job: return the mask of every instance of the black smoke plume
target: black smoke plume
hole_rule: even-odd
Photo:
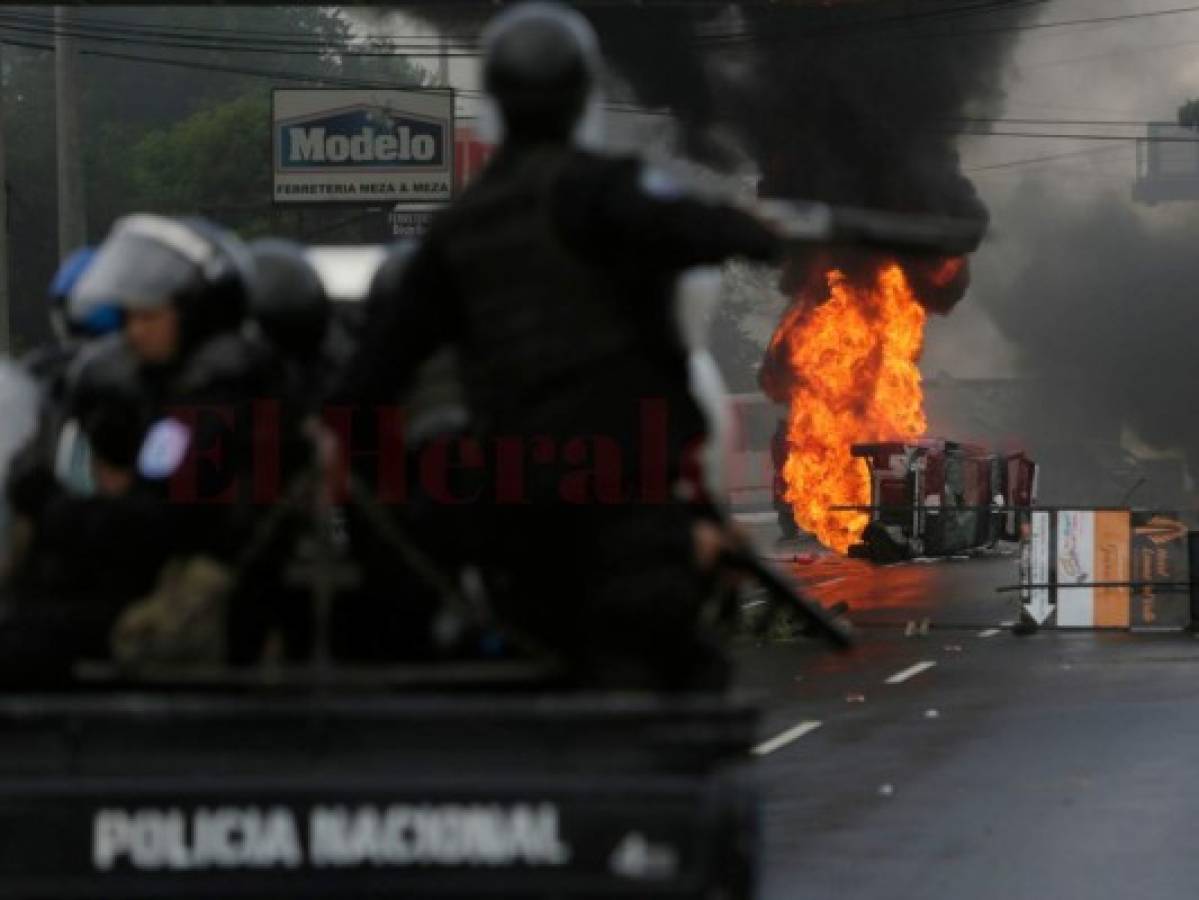
[[[714,131],[733,132],[760,167],[763,196],[798,198],[900,211],[986,219],[986,211],[969,180],[961,172],[955,143],[965,115],[984,116],[998,108],[1002,98],[997,87],[1002,64],[1017,33],[1010,28],[1025,20],[1038,4],[1029,0],[863,0],[856,2],[768,3],[758,1],[717,7],[704,3],[655,7],[652,3],[582,7],[597,29],[609,64],[647,106],[670,108],[682,123],[686,150],[710,163],[721,158]],[[912,265],[917,291],[934,312],[947,313],[963,295],[969,282],[968,268],[948,285],[921,278],[926,267]],[[448,4],[446,9],[420,8],[418,14],[453,34],[477,34],[490,12]]]
[[[684,125],[689,147],[702,154],[715,125],[734,132],[763,170],[762,193],[903,211],[982,217],[986,213],[969,180],[961,174],[955,143],[964,115],[984,115],[998,107],[1000,67],[1016,33],[1009,29],[1025,19],[1037,4],[1028,0],[862,0],[855,2],[770,3],[755,1],[718,7],[705,3],[656,7],[651,3],[581,7],[597,28],[609,66],[629,83],[643,104],[671,109]],[[445,9],[419,6],[414,13],[455,35],[477,34],[491,11],[447,3]]]
[[[643,104],[672,109],[682,125],[686,150],[709,163],[720,159],[718,133],[732,132],[762,172],[761,195],[986,220],[987,211],[960,165],[955,143],[967,117],[984,117],[1001,108],[1000,69],[1018,32],[1011,29],[1027,19],[1039,4],[1034,0],[848,0],[842,2],[772,3],[756,1],[738,4],[582,6],[598,30],[609,66],[629,83]],[[944,260],[906,261],[905,269],[918,296],[932,312],[946,314],[964,296],[969,284],[969,265],[959,266],[945,279]],[[815,253],[791,259],[784,274],[784,291],[808,283],[830,265],[868,277],[878,261],[856,253]],[[458,33],[483,24],[482,16],[457,10],[425,13],[436,25]]]
[[[956,142],[965,118],[990,115],[1000,108],[999,73],[1016,33],[1009,29],[1029,15],[1030,4],[1021,2],[962,3],[958,0],[932,0],[916,3],[882,1],[799,7],[751,6],[743,11],[753,74],[736,99],[737,118],[764,175],[759,191],[766,196],[795,197],[902,212],[938,214],[985,221],[988,215],[971,182],[961,171]],[[943,260],[906,260],[905,269],[917,295],[932,312],[946,314],[964,296],[969,284],[969,266],[956,267],[946,279]],[[833,264],[852,276],[870,277],[875,266],[860,254],[842,253],[830,261],[826,255],[815,261],[820,271],[803,271],[802,261],[792,261],[790,281],[808,282]]]
[[[1019,226],[1021,242],[1030,252],[1011,266],[1009,281],[983,298],[989,314],[1018,352],[1023,381],[1021,439],[1047,463],[1042,500],[1063,503],[1177,504],[1184,498],[1177,460],[1134,460],[1122,449],[1125,426],[1154,449],[1184,452],[1191,473],[1199,472],[1199,422],[1193,397],[1199,381],[1199,355],[1194,348],[1199,329],[1199,259],[1194,248],[1199,216],[1184,205],[1149,210],[1132,208],[1125,196],[1114,193],[1087,201],[1064,201],[1047,208],[1044,197],[1052,189],[1040,179],[1030,179],[1000,212],[1003,222]]]

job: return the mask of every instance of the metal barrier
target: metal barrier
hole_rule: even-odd
[[[1021,616],[1026,625],[1068,628],[1128,629],[1138,631],[1178,631],[1190,626],[1192,579],[1190,571],[1189,530],[1176,511],[1138,510],[1115,507],[1029,508],[1027,524],[1022,528],[1019,584],[1000,587],[999,592],[1019,592]]]

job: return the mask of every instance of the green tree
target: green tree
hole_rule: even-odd
[[[362,57],[345,51],[373,46],[357,37],[336,7],[163,6],[139,8],[79,8],[77,21],[81,34],[80,83],[89,235],[100,240],[115,217],[137,209],[203,213],[253,233],[274,229],[297,234],[347,214],[283,212],[270,208],[269,91],[273,86],[319,86],[322,80],[359,79],[411,87],[425,83],[425,72],[397,55]],[[45,47],[5,45],[3,49],[3,95],[9,171],[11,286],[14,332],[26,345],[45,336],[44,292],[57,263],[53,24],[47,7],[4,7],[0,22],[15,22],[26,31],[0,31],[3,37]],[[107,56],[152,57],[160,62]],[[264,52],[271,48],[293,49],[291,53]]]
[[[306,239],[314,232],[326,240],[330,231],[343,240],[372,240],[372,234],[353,226],[364,220],[360,212],[340,210],[299,210],[275,206],[272,201],[272,179],[270,93],[258,88],[238,98],[196,112],[180,122],[146,132],[124,152],[106,182],[114,191],[112,215],[135,210],[184,215],[200,214],[233,228],[247,238],[270,234]]]
[[[270,94],[257,90],[211,108],[199,110],[178,123],[145,133],[129,150],[118,176],[129,185],[124,200],[130,208],[167,213],[205,213],[220,218],[222,213],[261,213],[271,204]],[[248,230],[266,230],[270,222],[257,222]]]

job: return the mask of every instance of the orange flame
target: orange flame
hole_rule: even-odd
[[[867,513],[832,510],[833,506],[866,505],[872,500],[866,463],[850,454],[852,443],[917,438],[926,430],[919,366],[926,315],[900,265],[886,261],[865,278],[850,280],[841,270],[831,269],[817,288],[803,290],[776,330],[770,350],[785,359],[795,377],[788,422],[789,452],[783,470],[787,499],[801,527],[815,534],[822,544],[842,554],[857,540],[868,521]]]
[[[940,288],[949,285],[962,272],[966,265],[966,259],[963,255],[955,257],[948,257],[931,273],[930,280],[933,285]]]

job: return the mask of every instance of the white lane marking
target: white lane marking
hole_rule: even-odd
[[[899,684],[905,682],[911,678],[935,666],[937,662],[926,660],[915,664],[887,678],[885,684]]]
[[[756,607],[768,602],[765,600],[752,600],[754,601],[749,601],[742,604],[742,609],[748,609]]]
[[[999,624],[1000,628],[1006,628],[1011,627],[1016,623],[1013,621],[1004,621]]]
[[[992,637],[1000,633],[1000,629],[996,628],[991,628],[979,632],[977,636],[984,639]]]
[[[798,740],[804,736],[821,727],[822,722],[814,720],[807,720],[769,739],[753,748],[751,753],[760,756],[771,753]]]

